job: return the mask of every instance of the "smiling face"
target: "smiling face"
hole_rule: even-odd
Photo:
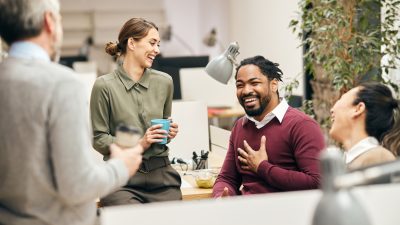
[[[358,114],[358,105],[352,105],[355,100],[360,87],[356,87],[342,95],[340,99],[334,105],[331,110],[331,120],[332,124],[331,128],[329,132],[330,136],[335,140],[341,143],[347,138],[348,138],[351,130],[354,125],[354,119]]]
[[[138,41],[137,41],[132,38],[130,38],[129,42],[131,42],[129,48],[131,48],[133,53],[133,55],[136,60],[138,64],[141,68],[147,68],[151,67],[155,57],[160,53],[159,47],[160,39],[159,32],[154,28],[153,28],[149,30],[147,35],[143,38]]]
[[[237,97],[240,103],[244,109],[247,115],[251,116],[260,121],[268,113],[276,106],[270,106],[271,99],[274,93],[276,94],[278,81],[274,80],[269,81],[267,77],[261,73],[260,69],[256,65],[249,64],[241,67],[238,71],[236,79],[236,83]]]

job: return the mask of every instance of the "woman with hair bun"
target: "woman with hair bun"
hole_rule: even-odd
[[[112,73],[101,76],[96,81],[92,90],[90,106],[94,138],[93,147],[102,154],[106,160],[110,157],[109,145],[115,141],[116,127],[121,123],[136,127],[145,135],[138,141],[144,148],[143,161],[138,173],[130,179],[127,185],[113,193],[101,199],[101,204],[105,206],[175,200],[180,200],[182,196],[180,191],[181,179],[179,175],[170,165],[167,146],[159,144],[166,135],[169,141],[174,138],[178,131],[177,123],[171,123],[169,132],[162,130],[160,125],[151,125],[151,120],[161,118],[168,119],[171,114],[173,87],[172,78],[167,74],[150,68],[155,58],[160,52],[159,48],[160,38],[157,26],[153,23],[141,18],[132,18],[125,23],[120,31],[117,42],[108,42],[105,49],[108,54],[117,57],[118,67]]]
[[[330,130],[330,134],[332,138],[342,144],[345,150],[345,160],[349,170],[353,170],[389,161],[395,160],[395,156],[398,156],[400,149],[400,136],[398,135],[400,130],[398,101],[394,98],[390,89],[384,85],[379,83],[363,83],[352,89],[343,95],[335,104],[331,110],[331,114],[332,126]]]

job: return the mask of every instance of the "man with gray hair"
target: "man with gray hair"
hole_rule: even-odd
[[[96,210],[95,199],[103,196],[126,183],[129,177],[134,175],[142,160],[143,147],[139,145],[123,150],[115,145],[111,145],[111,159],[105,163],[99,164],[91,155],[91,132],[84,86],[78,79],[77,75],[70,70],[51,61],[57,60],[62,38],[61,18],[58,0],[0,0],[0,35],[10,47],[9,57],[0,64],[0,156],[0,224],[61,224],[96,224]]]

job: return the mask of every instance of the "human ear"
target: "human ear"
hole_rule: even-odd
[[[356,117],[360,116],[360,115],[364,114],[364,113],[366,110],[365,104],[364,102],[360,102],[355,106],[353,115]]]
[[[48,11],[44,13],[44,25],[43,29],[45,29],[45,31],[51,34],[55,33],[56,28],[55,25],[56,20],[55,16],[52,12]]]
[[[278,90],[278,83],[277,79],[272,79],[270,82],[270,88],[273,92],[277,92]]]
[[[127,45],[130,50],[134,50],[135,48],[135,42],[133,38],[131,38],[133,37],[129,38],[127,43],[129,43]]]

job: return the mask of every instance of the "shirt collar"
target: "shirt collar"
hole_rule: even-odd
[[[48,62],[50,62],[50,58],[48,54],[43,48],[36,44],[32,42],[24,41],[19,41],[12,44],[9,51],[9,56],[17,58],[28,59],[35,59],[42,60]]]
[[[138,84],[142,86],[147,89],[149,87],[150,77],[150,73],[151,73],[150,69],[145,69],[144,73],[140,80],[137,82],[136,82],[130,78],[128,74],[125,71],[121,63],[120,65],[119,63],[117,70],[117,74],[128,92],[135,84]]]
[[[373,137],[370,136],[365,138],[360,141],[355,145],[347,151],[345,153],[345,160],[346,164],[348,164],[362,154],[378,146],[379,146],[379,144],[378,140],[374,137]]]
[[[270,122],[272,119],[276,117],[280,123],[282,123],[284,116],[289,106],[285,99],[281,97],[280,102],[270,113],[268,113],[261,121],[257,121],[254,117],[251,117],[246,114],[246,120],[242,120],[245,122],[249,120],[254,122],[257,128],[260,129]]]

